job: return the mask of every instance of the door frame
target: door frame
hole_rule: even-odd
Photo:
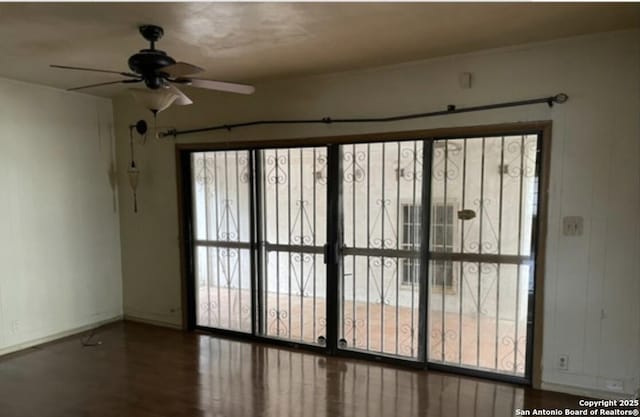
[[[251,139],[247,140],[182,143],[175,144],[175,156],[178,211],[182,324],[183,329],[189,331],[200,331],[214,335],[295,348],[303,347],[310,351],[362,359],[374,359],[392,364],[457,373],[509,382],[531,385],[540,389],[542,365],[544,285],[545,257],[552,121],[534,121],[526,122],[419,130],[322,137],[263,140]],[[266,149],[293,147],[328,146],[328,155],[331,148],[338,149],[335,145],[410,140],[435,140],[493,136],[539,134],[539,183],[537,227],[534,234],[535,244],[535,282],[531,309],[534,323],[527,353],[530,380],[521,378],[487,372],[427,363],[426,356],[419,362],[379,355],[340,350],[328,342],[326,347],[309,345],[257,335],[256,303],[252,311],[253,333],[247,334],[221,329],[199,328],[195,323],[195,305],[194,264],[192,232],[192,209],[190,179],[190,155],[194,152]],[[330,319],[337,319],[337,304],[334,313],[330,313],[331,298],[338,300],[327,286],[327,324]],[[259,264],[252,253],[251,271],[257,275]],[[258,290],[254,283],[261,280],[252,278],[253,302],[257,301]],[[255,223],[259,216],[253,212],[255,204],[251,204],[253,231],[258,230]],[[250,200],[255,203],[258,196],[253,185]],[[339,215],[330,210],[340,203],[329,204],[329,216]],[[330,327],[338,328],[337,323],[327,326],[328,333]],[[256,163],[251,156],[251,168]],[[250,175],[255,175],[252,168]],[[255,247],[252,252],[259,252]]]

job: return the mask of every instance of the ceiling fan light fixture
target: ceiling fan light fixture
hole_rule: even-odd
[[[177,96],[176,100],[174,102],[175,105],[182,106],[189,105],[193,104],[193,101],[177,87],[171,84],[167,83],[166,88],[171,92]]]
[[[164,89],[152,90],[140,88],[132,88],[130,91],[136,100],[142,104],[147,110],[151,111],[154,115],[168,108],[179,96],[170,90]]]

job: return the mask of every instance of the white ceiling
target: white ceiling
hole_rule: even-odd
[[[48,64],[83,66],[127,71],[127,58],[147,45],[136,29],[139,24],[156,24],[164,27],[166,36],[155,46],[166,51],[177,60],[189,62],[208,69],[201,77],[230,81],[252,81],[337,71],[389,64],[589,33],[640,27],[640,4],[478,3],[91,3],[0,4],[0,76],[63,88],[117,79],[116,75],[89,73],[51,69]],[[86,90],[87,93],[112,96],[125,86],[110,86]]]

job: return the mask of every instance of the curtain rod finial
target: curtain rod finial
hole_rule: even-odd
[[[568,99],[569,98],[567,94],[563,93],[560,93],[553,97],[553,101],[556,103],[560,104],[565,103]]]

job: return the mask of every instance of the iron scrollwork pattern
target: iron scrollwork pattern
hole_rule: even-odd
[[[417,354],[417,341],[416,328],[409,324],[403,324],[401,327],[402,338],[401,345],[401,352],[408,356],[415,357]]]
[[[404,147],[400,152],[400,159],[397,163],[396,174],[396,178],[412,182],[417,181],[421,181],[423,176],[422,169],[423,171],[423,155],[422,146],[416,146],[415,149],[410,147]]]
[[[364,319],[355,319],[351,317],[346,317],[344,320],[344,338],[347,340],[351,340],[351,344],[358,347],[362,347],[365,345],[361,342],[362,338],[362,333],[365,329],[365,323]]]
[[[236,288],[233,284],[234,279],[238,278],[239,258],[238,249],[228,248],[217,248],[218,263],[220,271],[220,276],[223,280],[224,286],[227,288]]]
[[[269,326],[269,333],[279,336],[284,335],[282,336],[288,335],[288,331],[287,320],[289,315],[288,311],[284,310],[280,310],[273,308],[270,309],[268,314],[271,319]]]
[[[462,277],[462,286],[467,288],[468,294],[466,297],[471,299],[472,307],[474,311],[478,311],[482,314],[488,314],[487,299],[496,283],[496,277],[495,272],[497,264],[483,263],[467,262],[469,263],[464,263]],[[485,284],[481,286],[481,293],[477,294],[476,282],[479,278]]]
[[[523,373],[524,371],[524,362],[525,354],[522,347],[526,347],[526,337],[524,336],[518,337],[517,341],[513,336],[504,336],[502,339],[502,345],[507,348],[507,352],[502,355],[500,364],[503,369]]]
[[[228,199],[224,199],[221,201],[222,205],[222,209],[219,214],[219,221],[217,225],[218,235],[219,233],[218,239],[223,240],[230,241],[238,239],[238,221],[235,216],[233,207],[235,203],[234,200]]]
[[[293,253],[291,256],[292,260],[291,265],[291,270],[296,288],[296,295],[307,297],[311,296],[311,292],[307,289],[315,274],[315,269],[313,266],[314,255],[307,253]],[[304,269],[304,265],[310,266]]]
[[[213,170],[216,164],[215,156],[207,154],[203,154],[202,156],[197,155],[194,159],[194,179],[196,184],[201,186],[204,185],[211,185],[214,179]]]
[[[313,243],[315,237],[314,235],[315,231],[308,209],[309,201],[305,200],[297,200],[295,204],[297,208],[290,230],[290,239],[292,243],[302,245],[309,245]]]
[[[392,203],[390,199],[376,199],[376,204],[379,208],[373,220],[369,234],[371,237],[370,246],[373,248],[391,248],[395,246],[397,239],[397,231],[394,225],[394,221],[392,218],[390,211],[390,207]],[[378,227],[386,229],[388,226],[391,230],[391,236],[383,238],[381,237],[375,237],[376,228]]]
[[[476,213],[482,213],[476,223],[471,222],[463,223],[463,227],[466,227],[465,233],[466,251],[470,252],[493,253],[497,252],[499,242],[500,238],[489,213],[489,209],[493,202],[491,198],[486,197],[474,199],[472,203],[476,208]],[[483,229],[482,243],[479,241],[480,235],[478,225],[481,221]],[[488,235],[489,239],[485,239]]]
[[[237,153],[236,157],[237,159],[237,164],[240,170],[239,179],[240,183],[248,183],[250,179],[250,176],[248,160],[248,153],[243,152],[241,153]]]
[[[386,305],[390,304],[389,294],[393,285],[396,281],[397,270],[396,259],[387,257],[383,258],[379,257],[372,257],[369,262],[369,265],[372,282],[377,294],[376,300],[382,305]]]
[[[528,178],[536,175],[535,171],[537,154],[537,142],[534,140],[527,140],[525,136],[517,140],[511,140],[504,148],[506,160],[502,167],[502,172],[512,178],[518,178],[522,176]]]
[[[318,152],[315,158],[314,165],[315,170],[314,174],[314,178],[317,183],[323,185],[327,185],[327,162],[328,164],[327,155],[323,152]]]
[[[457,361],[457,341],[459,336],[457,332],[451,329],[444,330],[444,333],[442,329],[433,329],[431,333],[432,346],[431,347],[431,356],[439,360],[452,361]]]
[[[265,160],[267,168],[266,179],[269,184],[276,185],[283,185],[287,183],[288,179],[287,173],[282,167],[288,165],[288,160],[287,155],[282,155],[270,154],[266,156]]]
[[[348,152],[348,151],[343,154],[344,167],[343,180],[346,183],[362,183],[366,177],[366,172],[362,165],[367,160],[367,155],[364,151]]]
[[[207,323],[210,325],[219,324],[219,318],[217,314],[218,310],[218,303],[214,300],[208,300],[204,299],[199,302],[199,310],[198,308],[199,316],[199,323]]]
[[[450,143],[446,142],[435,142],[433,148],[433,157],[432,176],[434,180],[439,181],[445,180],[450,181],[457,179],[460,174],[460,167],[456,157],[460,155],[461,151],[461,145],[454,143]]]

